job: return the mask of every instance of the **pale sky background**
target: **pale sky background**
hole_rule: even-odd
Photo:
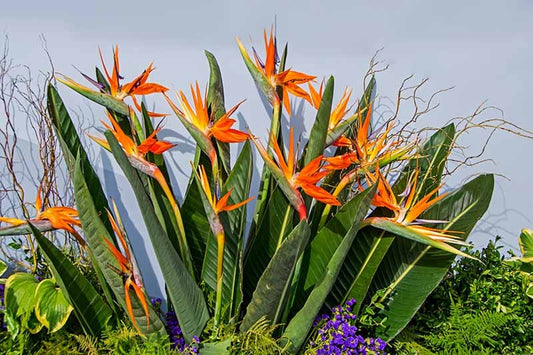
[[[35,71],[50,71],[39,36],[44,35],[56,71],[84,82],[73,66],[92,76],[96,65],[100,66],[97,49],[101,46],[105,58],[111,66],[111,48],[115,43],[120,45],[122,75],[131,80],[154,59],[157,69],[150,78],[173,89],[185,89],[196,80],[205,85],[209,72],[203,50],[207,49],[215,54],[221,67],[228,106],[246,98],[238,116],[241,128],[250,127],[256,135],[264,136],[270,122],[236,46],[235,36],[239,36],[249,49],[252,43],[263,53],[262,32],[275,22],[279,45],[289,42],[288,66],[321,77],[335,75],[337,98],[347,84],[354,89],[354,99],[361,96],[363,76],[374,53],[383,47],[378,59],[391,66],[386,72],[378,74],[378,98],[394,98],[403,78],[413,74],[413,82],[430,78],[420,95],[427,97],[441,88],[456,87],[436,98],[441,106],[422,119],[420,125],[438,127],[454,117],[469,115],[484,101],[503,110],[505,119],[532,132],[533,52],[533,1],[346,1],[198,1],[194,2],[162,1],[55,1],[3,1],[0,16],[0,31],[9,37],[10,56],[19,64],[26,64]],[[518,235],[523,227],[533,227],[533,160],[532,155],[533,141],[497,131],[483,156],[494,161],[462,171],[448,181],[450,189],[476,172],[492,172],[506,177],[498,177],[490,209],[470,239],[480,247],[496,235],[502,235],[506,248],[516,248]],[[140,216],[124,178],[110,173],[110,156],[95,148],[97,165],[110,195],[129,208],[127,223],[132,230],[133,245],[145,266],[153,256],[143,225],[139,225]],[[174,170],[181,194],[190,170],[191,148],[182,137],[187,136],[175,117],[169,116],[163,137],[180,144],[170,156],[176,164]],[[104,110],[61,87],[60,91],[69,106],[86,113],[86,125],[96,124],[104,117]],[[461,143],[472,148],[469,153],[477,154],[488,132],[471,132]],[[308,132],[314,112],[307,108],[292,121],[300,131]],[[163,294],[162,287],[155,270],[144,274],[152,294]],[[407,103],[399,118],[405,121],[413,108]],[[484,118],[502,118],[498,110],[486,111]],[[157,101],[156,110],[171,112],[162,102]],[[387,116],[386,108],[381,106],[382,113]],[[155,101],[147,97],[148,104]]]

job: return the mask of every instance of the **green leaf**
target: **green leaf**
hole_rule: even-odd
[[[230,349],[231,343],[231,339],[228,339],[223,341],[214,343],[201,343],[200,348],[200,354],[203,355],[221,355],[230,354],[229,347]]]
[[[394,248],[390,249],[377,272],[371,287],[371,291],[387,288],[386,293],[382,300],[385,307],[377,313],[377,318],[387,318],[384,322],[385,327],[377,329],[377,335],[388,341],[396,336],[407,324],[427,297],[440,282],[455,258],[454,254],[402,239],[397,239]],[[424,213],[420,218],[449,220],[443,229],[458,232],[458,237],[462,240],[466,240],[470,232],[488,208],[491,199],[494,183],[493,175],[481,175],[439,201]]]
[[[455,137],[455,125],[452,123],[436,131],[424,144],[419,153],[417,158],[410,160],[408,164],[404,169],[393,187],[394,194],[399,194],[403,192],[414,170],[418,168],[419,172],[415,202],[440,185],[441,177]]]
[[[304,157],[304,167],[314,159],[323,154],[326,146],[326,140],[328,132],[328,127],[331,113],[333,93],[334,93],[334,80],[333,76],[330,76],[325,87],[315,121],[311,130]]]
[[[207,97],[207,103],[210,116],[216,121],[226,113],[224,105],[224,92],[221,74],[219,66],[214,55],[208,51],[204,51],[210,67],[210,73]],[[227,143],[216,140],[216,144],[218,149],[218,157],[221,162],[226,177],[231,168],[230,163],[230,151],[229,144]]]
[[[35,305],[35,292],[38,282],[33,275],[26,273],[13,273],[7,280],[5,286],[5,304],[6,310],[10,312],[13,316],[17,318],[29,313],[33,312]]]
[[[338,247],[342,242],[345,237],[352,229],[353,224],[361,213],[368,214],[368,208],[365,210],[360,209],[361,205],[361,198],[359,194],[343,205],[335,216],[327,222],[325,226],[321,228],[310,244],[304,258],[302,270],[303,286],[303,294],[308,294],[323,276],[328,264]],[[301,301],[305,301],[305,297],[300,293],[299,297]],[[296,304],[297,309],[303,305],[301,302]]]
[[[2,260],[0,258],[0,277],[4,274],[7,269],[7,267],[6,263]]]
[[[330,145],[334,142],[341,136],[346,133],[351,137],[354,138],[355,131],[353,128],[356,122],[362,118],[366,117],[367,111],[369,107],[375,86],[376,81],[374,75],[365,89],[363,96],[362,96],[356,113],[341,122],[332,130],[328,132],[326,142],[326,146]]]
[[[315,319],[323,305],[337,278],[345,259],[361,225],[361,222],[366,215],[375,192],[375,187],[372,187],[357,195],[349,202],[351,208],[357,211],[355,215],[351,221],[351,225],[329,260],[325,269],[320,276],[320,280],[316,284],[304,305],[292,319],[289,323],[283,335],[282,339],[288,340],[289,344],[289,352],[297,352],[301,347],[305,341]],[[332,224],[330,220],[325,229]]]
[[[257,283],[274,254],[293,227],[293,214],[294,210],[281,190],[275,187],[273,192],[268,193],[270,197],[264,208],[257,224],[251,232],[245,249],[244,260],[244,270],[243,277],[245,302],[248,303],[256,287]],[[275,182],[271,182],[275,185]]]
[[[274,255],[258,282],[250,303],[248,306],[240,328],[241,332],[244,332],[260,319],[264,317],[274,324],[278,322],[283,313],[292,282],[292,277],[298,260],[308,242],[310,230],[307,222],[304,218],[292,231]]]
[[[239,306],[242,300],[242,252],[244,237],[244,233],[246,218],[246,205],[235,210],[219,215],[225,231],[226,237],[224,253],[223,291],[222,300],[223,306],[228,308],[228,315],[233,316],[239,312]],[[221,191],[221,196],[225,195],[228,191],[232,191],[230,195],[228,205],[239,203],[247,199],[249,194],[253,168],[252,154],[251,150],[250,143],[246,142],[230,174]],[[207,245],[202,275],[205,282],[214,290],[216,289],[217,251],[217,246],[212,235],[210,235],[211,240]]]
[[[193,336],[198,336],[202,331],[209,317],[208,311],[202,291],[196,284],[192,276],[188,271],[159,222],[154,210],[153,205],[145,188],[147,184],[145,175],[140,175],[130,162],[114,136],[109,130],[105,134],[114,156],[131,185],[141,209],[142,214],[159,264],[163,273],[169,295],[176,312],[177,317],[185,338],[189,343]]]
[[[472,256],[457,249],[450,245],[450,242],[446,243],[442,241],[433,239],[418,231],[403,225],[403,224],[395,222],[385,218],[374,217],[368,219],[367,222],[372,226],[398,236],[400,236],[414,241],[423,244],[449,252],[460,256],[473,258]],[[462,242],[462,240],[458,240],[458,242]]]
[[[111,241],[111,237],[102,220],[107,218],[107,212],[100,213],[97,209],[87,183],[85,171],[82,167],[80,159],[78,156],[73,178],[74,192],[78,212],[84,233],[85,238],[87,242],[93,258],[101,267],[101,271],[121,307],[126,311],[124,285],[122,276],[116,273],[114,268],[119,269],[118,263],[104,241],[104,238]],[[160,335],[165,334],[165,329],[157,314],[152,307],[149,307],[150,328],[146,329],[147,320],[141,304],[136,297],[132,297],[132,305],[134,317],[140,329],[149,334],[155,333]]]
[[[62,291],[59,287],[56,287],[55,281],[51,279],[45,279],[40,282],[35,292],[36,303],[35,308],[35,314],[40,323],[47,327],[50,333],[56,332],[64,326],[68,319],[73,309],[73,307],[65,297]]]
[[[519,237],[519,244],[523,259],[524,258],[533,258],[533,230],[529,229],[522,229],[521,233]]]
[[[194,174],[191,174],[191,178],[189,182],[181,209],[184,227],[187,232],[187,238],[195,270],[196,279],[201,279],[202,270],[202,266],[204,262],[206,246],[210,236],[210,226],[202,203],[201,192],[195,180]],[[209,177],[211,172],[209,159],[201,150],[197,148],[195,156],[195,160],[194,167],[201,165],[206,168],[206,173]]]
[[[34,229],[33,233],[40,248],[59,285],[65,293],[65,295],[74,308],[74,312],[80,324],[86,333],[93,336],[97,336],[104,330],[105,330],[110,319],[113,315],[113,312],[93,286],[69,259],[54,244],[44,237],[38,230]]]
[[[62,78],[56,77],[56,79],[78,93],[92,101],[101,105],[105,107],[110,110],[123,115],[128,115],[129,111],[128,107],[123,101],[116,98],[108,94],[96,91],[75,83],[66,77]]]
[[[365,227],[358,233],[357,242],[351,247],[350,252],[340,273],[337,281],[327,301],[327,306],[330,308],[336,305],[344,304],[347,300],[354,298],[357,302],[353,309],[356,314],[364,303],[369,288],[376,271],[388,251],[394,243],[395,235],[381,231],[372,227]],[[408,180],[412,175],[413,170],[418,166],[419,172],[417,185],[424,192],[428,192],[440,185],[440,177],[454,137],[455,130],[453,125],[449,125],[433,134],[420,150],[418,159],[414,159],[408,163],[393,188],[397,194],[403,192]],[[381,216],[383,211],[377,208],[370,216]]]
[[[71,119],[65,106],[55,87],[50,84],[47,89],[47,107],[56,133],[61,144],[63,154],[72,179],[78,155],[79,155],[80,163],[84,171],[86,184],[91,193],[96,209],[100,214],[104,214],[109,208],[106,197],[98,177],[90,163],[76,130],[75,126]],[[112,227],[108,221],[103,222],[110,234],[113,234]],[[111,239],[116,242],[114,234]],[[30,229],[28,233],[32,233]]]

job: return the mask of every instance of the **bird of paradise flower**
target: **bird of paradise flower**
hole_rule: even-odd
[[[363,225],[369,225],[398,234],[410,239],[465,257],[474,258],[470,255],[452,246],[451,244],[462,246],[472,246],[457,237],[453,231],[432,228],[423,224],[439,224],[446,223],[448,221],[420,219],[419,216],[448,195],[447,192],[437,195],[443,185],[438,186],[422,197],[417,199],[417,194],[418,168],[412,175],[405,190],[401,195],[402,199],[398,201],[389,183],[381,173],[377,166],[375,173],[367,172],[366,177],[370,185],[377,183],[377,190],[372,202],[375,207],[383,207],[393,212],[393,216],[389,217],[369,217],[363,223]]]
[[[289,149],[286,161],[276,139],[270,139],[271,147],[275,154],[276,158],[275,160],[270,156],[267,150],[258,139],[252,136],[252,140],[258,151],[280,186],[292,205],[298,212],[301,220],[307,218],[307,213],[304,201],[298,189],[301,188],[305,193],[321,202],[332,205],[341,205],[337,199],[324,189],[316,185],[321,180],[331,171],[323,164],[324,156],[321,155],[315,158],[298,172],[296,167],[298,160],[294,148],[293,128],[291,126],[289,140]]]
[[[156,180],[162,188],[172,207],[178,226],[179,244],[184,262],[192,271],[192,263],[191,259],[180,210],[178,204],[173,195],[172,191],[159,167],[145,159],[145,155],[150,152],[156,154],[162,154],[176,145],[165,141],[161,141],[156,138],[157,133],[163,128],[159,126],[152,133],[152,134],[139,144],[138,144],[122,130],[120,126],[108,111],[108,116],[111,126],[102,121],[102,123],[113,135],[122,148],[128,159],[133,167]],[[100,145],[106,149],[111,150],[109,143],[105,138],[101,138],[90,135],[88,135]],[[130,116],[134,115],[133,111],[130,107]]]
[[[263,62],[254,50],[254,61],[252,62],[248,53],[241,42],[239,38],[236,39],[242,56],[250,72],[259,85],[266,97],[275,108],[282,100],[288,115],[291,116],[291,110],[289,98],[289,93],[297,97],[299,97],[311,102],[311,96],[303,89],[299,86],[315,79],[316,77],[290,69],[284,70],[278,73],[277,68],[277,57],[276,40],[271,29],[269,36],[267,38],[267,30],[264,31],[264,37],[266,57]],[[276,91],[278,87],[282,89],[281,98]]]
[[[52,231],[60,229],[68,232],[75,237],[76,241],[83,247],[87,244],[79,233],[73,227],[81,227],[81,223],[78,218],[78,213],[76,209],[69,207],[60,206],[44,208],[42,200],[42,186],[39,186],[34,206],[36,211],[36,215],[28,221],[16,218],[0,217],[0,221],[11,225],[11,227],[0,228],[0,235],[18,235],[31,233],[28,223],[29,222],[42,232]]]
[[[225,236],[224,229],[218,214],[224,211],[228,212],[237,209],[250,201],[255,197],[251,197],[238,203],[229,205],[228,201],[232,191],[232,188],[223,196],[219,199],[212,193],[208,178],[204,167],[200,165],[195,173],[198,182],[204,194],[206,203],[204,205],[211,230],[217,241],[217,281],[216,292],[215,315],[214,326],[216,331],[220,322],[222,309],[222,298],[223,276],[224,258]]]
[[[123,84],[119,83],[123,78],[120,73],[119,56],[118,44],[113,51],[113,66],[111,74],[109,72],[105,64],[101,51],[99,50],[100,59],[108,82],[105,84],[93,79],[81,72],[82,76],[98,88],[99,91],[95,91],[80,84],[70,78],[65,76],[56,78],[61,82],[90,99],[97,97],[93,93],[103,93],[109,98],[122,101],[127,97],[131,97],[136,109],[141,110],[141,106],[138,101],[136,96],[143,95],[147,95],[155,93],[165,93],[168,89],[161,84],[147,82],[150,73],[155,69],[152,61],[148,66],[140,75],[130,82]],[[149,116],[154,117],[159,117],[166,116],[166,114],[148,112]]]
[[[111,213],[107,211],[109,221],[115,234],[118,238],[122,251],[117,248],[112,242],[105,238],[103,238],[110,251],[118,262],[119,268],[109,264],[108,266],[122,277],[124,285],[124,293],[126,308],[132,322],[136,330],[142,335],[141,331],[134,316],[130,291],[132,289],[140,302],[145,313],[146,319],[146,329],[149,328],[150,322],[148,304],[145,294],[142,279],[139,273],[135,259],[125,235],[123,226],[114,201],[113,206],[118,222],[114,219]]]

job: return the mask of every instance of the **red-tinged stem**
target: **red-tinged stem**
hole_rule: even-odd
[[[304,204],[302,200],[302,203],[298,206],[297,210],[299,215],[300,221],[307,219],[307,210],[306,212],[305,202]]]

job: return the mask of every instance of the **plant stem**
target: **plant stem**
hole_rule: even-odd
[[[192,276],[194,277],[194,270],[190,251],[186,237],[184,227],[183,221],[179,207],[173,195],[171,190],[164,177],[160,170],[157,167],[153,175],[160,185],[168,199],[171,205],[177,222],[179,239],[178,239],[182,260]]]
[[[225,236],[223,230],[218,232],[216,236],[217,244],[217,275],[216,298],[215,310],[214,329],[217,334],[218,332],[218,327],[220,323],[222,310],[222,302],[223,280],[224,251],[225,241]]]

